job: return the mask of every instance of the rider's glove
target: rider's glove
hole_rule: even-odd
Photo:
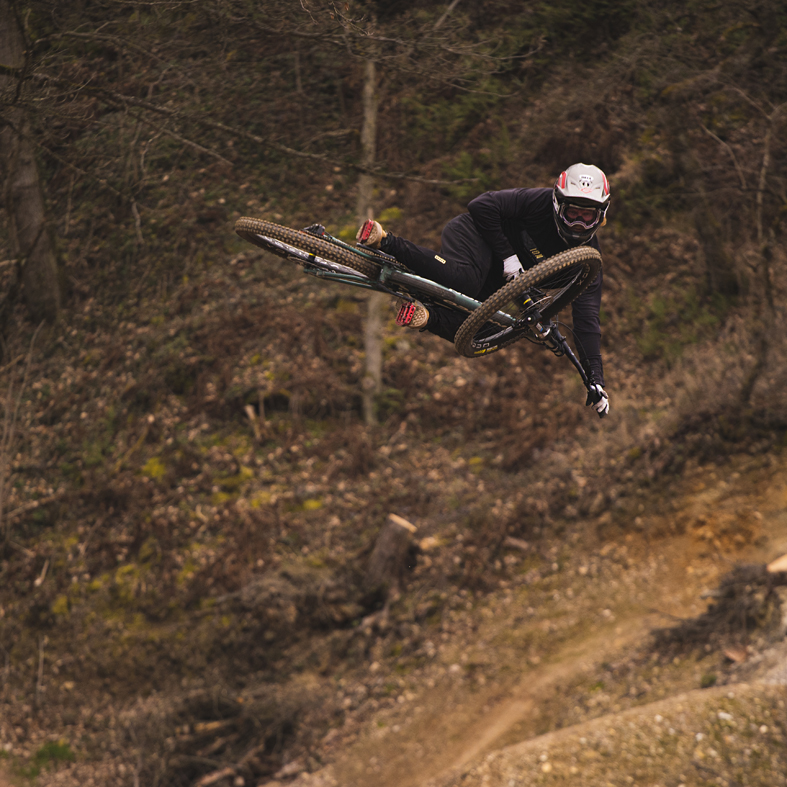
[[[599,417],[605,417],[609,412],[609,398],[603,387],[597,384],[592,384],[588,389],[588,393],[586,401],[586,406],[592,406],[594,410],[598,413]]]
[[[517,255],[515,254],[503,260],[504,276],[506,282],[510,281],[522,272],[523,268]]]

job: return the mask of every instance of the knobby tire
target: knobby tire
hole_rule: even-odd
[[[264,238],[271,238],[310,254],[350,268],[369,278],[376,279],[381,269],[376,264],[349,250],[300,230],[296,230],[260,219],[244,217],[236,220],[235,231],[239,236],[259,247],[304,266],[308,263],[289,255],[272,245],[265,243]]]
[[[455,339],[455,346],[460,355],[471,358],[492,353],[522,338],[529,330],[526,325],[505,329],[501,326],[493,326],[489,320],[497,311],[506,311],[506,305],[516,301],[529,290],[542,286],[559,274],[576,275],[576,279],[566,290],[547,300],[539,310],[543,320],[549,320],[563,308],[577,298],[596,278],[601,267],[601,254],[592,247],[581,246],[558,254],[524,272],[494,293],[468,317],[457,332]]]

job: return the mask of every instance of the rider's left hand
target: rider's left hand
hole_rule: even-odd
[[[507,283],[523,272],[523,268],[518,256],[515,254],[503,260],[504,274],[504,278]]]
[[[609,398],[603,387],[597,384],[594,384],[589,387],[586,402],[586,406],[592,406],[594,410],[598,413],[599,417],[605,417],[609,412]]]

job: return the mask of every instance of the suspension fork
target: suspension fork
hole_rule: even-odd
[[[586,373],[579,360],[568,344],[564,336],[562,336],[555,325],[553,328],[553,335],[563,354],[566,355],[577,370],[585,386],[588,391],[593,383],[592,375],[590,376]]]
[[[565,355],[575,367],[588,391],[594,383],[592,376],[587,374],[578,358],[569,345],[566,339],[560,332],[556,324],[550,321],[545,324],[540,312],[536,311],[527,316],[526,320],[534,332],[547,348],[557,356]],[[528,304],[533,302],[529,297],[522,303],[526,308]]]

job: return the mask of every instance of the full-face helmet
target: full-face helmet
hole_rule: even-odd
[[[554,217],[558,232],[566,242],[573,245],[586,243],[591,240],[603,222],[610,202],[610,190],[608,181],[603,171],[596,166],[577,163],[560,174],[553,188],[553,203]]]

